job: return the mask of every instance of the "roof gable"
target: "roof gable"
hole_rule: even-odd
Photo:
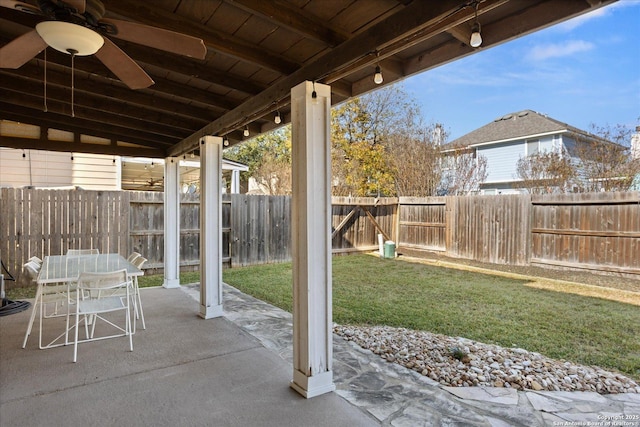
[[[492,122],[469,133],[451,142],[450,145],[457,146],[468,146],[492,142],[526,138],[532,136],[544,134],[570,132],[584,135],[588,135],[588,133],[542,114],[531,110],[523,110],[523,111],[507,114],[496,119]]]

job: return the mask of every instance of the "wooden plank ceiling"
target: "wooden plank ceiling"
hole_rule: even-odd
[[[481,0],[478,5],[478,19],[481,24],[483,43],[478,50],[468,45],[476,2],[464,0],[158,0],[151,2],[132,2],[128,0],[104,0],[105,17],[132,21],[183,33],[203,39],[208,50],[205,60],[193,59],[117,39],[109,38],[139,64],[156,82],[147,89],[131,90],[120,81],[94,56],[76,57],[75,62],[74,117],[71,116],[71,56],[46,48],[46,109],[45,113],[45,63],[43,52],[18,69],[0,69],[0,119],[41,126],[40,139],[1,134],[0,146],[151,157],[179,156],[196,150],[199,138],[205,134],[225,136],[232,145],[242,141],[245,127],[249,128],[251,137],[275,128],[274,117],[278,111],[286,124],[289,120],[289,89],[306,80],[331,84],[333,104],[376,88],[372,78],[376,64],[381,66],[387,84],[520,36],[600,7],[616,0]],[[0,6],[0,46],[31,30],[43,17]],[[56,141],[48,138],[48,129],[64,130],[74,135],[73,141]],[[90,143],[81,134],[105,138],[100,144]]]

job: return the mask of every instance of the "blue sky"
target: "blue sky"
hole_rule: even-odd
[[[633,128],[640,123],[640,0],[621,0],[614,4],[504,44],[481,51],[462,59],[422,73],[404,80],[404,88],[421,103],[423,115],[427,121],[443,123],[452,140],[476,129],[507,113],[530,109],[588,131],[591,124],[601,126],[622,124]]]

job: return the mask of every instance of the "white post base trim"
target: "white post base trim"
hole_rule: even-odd
[[[293,379],[290,384],[290,387],[307,399],[312,398],[327,393],[335,391],[336,387],[333,381],[333,375],[332,371],[328,371],[318,374],[309,377],[299,371],[294,370]]]
[[[220,305],[208,306],[200,305],[200,309],[199,316],[205,319],[209,319],[218,317],[222,317],[224,314],[223,307],[220,303]]]
[[[163,287],[168,289],[175,288],[179,288],[180,286],[180,280],[178,279],[169,279],[165,278],[164,280]]]

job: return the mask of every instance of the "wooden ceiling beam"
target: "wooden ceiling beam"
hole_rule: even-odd
[[[323,43],[329,46],[334,47],[342,43],[348,39],[349,35],[339,29],[330,27],[327,22],[314,15],[309,13],[287,1],[279,0],[263,1],[265,0],[224,0],[248,12],[262,17],[268,20],[277,22],[277,24],[304,36]]]
[[[74,95],[76,108],[80,107],[116,115],[138,120],[147,124],[142,123],[140,127],[148,127],[171,128],[181,132],[187,132],[204,124],[206,120],[202,118],[187,117],[179,117],[167,111],[151,110],[146,110],[138,106],[104,97],[100,97],[88,92],[76,90]],[[45,102],[42,82],[12,75],[12,79],[4,78],[5,74],[0,69],[0,88],[36,96]],[[51,82],[47,86],[46,100],[48,104],[52,101],[66,104],[70,103],[72,96],[71,88]]]
[[[334,70],[340,69],[352,63],[355,58],[360,58],[380,48],[398,41],[414,33],[418,30],[433,26],[450,14],[459,9],[460,5],[459,0],[444,0],[437,2],[429,2],[415,1],[405,8],[372,26],[325,54],[305,65],[293,73],[283,78],[258,95],[245,102],[230,112],[184,139],[169,150],[168,155],[178,155],[191,150],[198,145],[199,138],[204,135],[224,133],[243,125],[257,114],[261,115],[275,102],[289,96],[291,88],[306,80],[318,80],[329,74]]]
[[[298,69],[300,65],[282,56],[223,32],[185,18],[179,15],[156,8],[145,6],[149,2],[132,2],[128,0],[104,0],[108,16],[110,12],[124,16],[136,16],[137,21],[145,25],[156,26],[200,38],[204,41],[207,47],[238,59],[255,64],[273,71],[286,75]]]
[[[111,38],[119,47],[135,60],[147,64],[164,69],[164,70],[196,78],[226,88],[236,90],[251,95],[255,95],[263,90],[268,86],[259,84],[253,81],[222,71],[215,70],[209,65],[205,64],[201,61],[166,52],[159,56],[156,51],[131,43],[122,41],[115,38]]]
[[[120,40],[114,37],[109,38],[135,60],[180,74],[195,77],[205,81],[209,81],[222,87],[240,91],[247,94],[254,95],[264,90],[266,86],[236,75],[224,71],[216,70],[202,61],[166,52],[159,56],[157,50]],[[25,30],[33,28],[43,19],[38,16],[0,7],[0,18],[19,23],[24,26]],[[22,34],[4,31],[0,28],[1,41],[5,44]],[[100,71],[95,74],[112,75],[96,58],[95,63],[100,65]],[[68,65],[69,60],[64,61],[65,55],[49,49],[50,56],[56,56],[64,59],[60,61]]]
[[[147,122],[103,111],[99,111],[91,108],[80,105],[75,105],[75,113],[73,117],[71,115],[71,107],[70,103],[53,99],[47,99],[47,112],[68,116],[71,119],[81,119],[98,124],[118,127],[122,129],[129,129],[135,131],[144,131],[159,137],[167,137],[170,139],[179,139],[189,134],[189,131],[182,129],[178,129],[160,124]],[[35,110],[43,111],[44,101],[42,96],[34,95],[23,92],[17,92],[4,88],[0,88],[0,99],[5,102]]]
[[[0,119],[4,119],[24,123],[70,132],[80,135],[81,134],[93,136],[135,144],[152,149],[156,148],[163,151],[163,146],[171,145],[171,139],[160,137],[144,132],[140,132],[108,125],[98,124],[82,119],[73,118],[66,116],[13,105],[0,101]],[[4,141],[0,136],[0,141]]]
[[[126,88],[109,84],[102,84],[93,79],[75,79],[75,87],[76,93],[85,93],[100,97],[104,97],[115,103],[119,102],[134,105],[141,109],[161,112],[171,111],[174,116],[189,119],[193,117],[204,119],[208,117],[212,119],[216,117],[210,110],[181,103],[180,108],[176,108],[176,101],[172,101],[153,95],[147,91],[136,91]],[[6,74],[2,77],[7,80],[14,79],[27,78],[39,83],[43,87],[44,73],[43,68],[32,62],[25,65],[18,70],[0,70],[0,74]],[[69,74],[48,68],[47,73],[47,83],[62,86],[70,86]],[[216,113],[225,112],[223,108],[216,108]]]
[[[404,64],[405,75],[410,75],[430,69],[455,59],[461,58],[479,51],[511,40],[553,24],[572,16],[578,15],[590,9],[587,2],[574,1],[568,2],[559,2],[551,0],[543,0],[504,18],[500,20],[482,25],[482,35],[483,41],[481,47],[474,49],[468,45],[468,41],[462,42],[455,38],[448,43],[437,46],[408,58]]]
[[[47,140],[49,139],[35,139],[4,136],[0,135],[0,141],[4,147],[19,149],[24,149],[43,150],[61,152],[77,152],[99,154],[142,157],[162,158],[163,154],[163,150],[152,148],[130,147],[118,145],[109,145],[91,144],[78,142]]]

